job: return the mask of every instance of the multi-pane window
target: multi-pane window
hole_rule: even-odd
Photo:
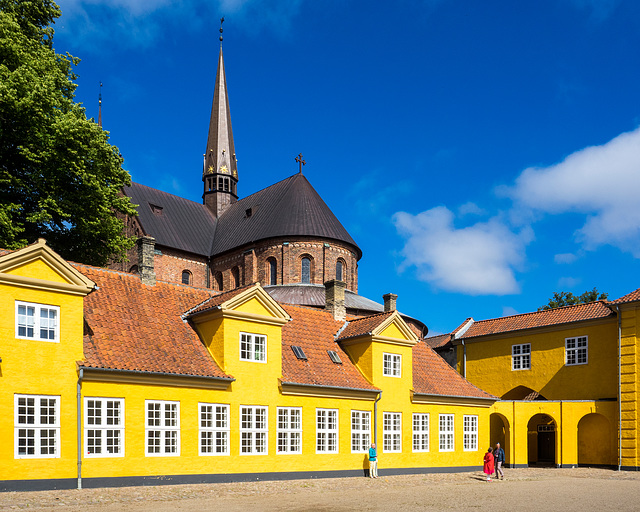
[[[316,409],[316,451],[319,453],[338,453],[338,410],[332,409]]]
[[[180,453],[180,440],[179,435],[180,431],[179,402],[161,401],[152,401],[148,400],[145,402],[146,408],[146,456],[178,456]]]
[[[240,360],[250,361],[266,362],[266,336],[246,333],[240,333]]]
[[[429,413],[413,413],[413,452],[429,452]]]
[[[229,406],[222,404],[199,403],[199,413],[200,417],[199,428],[199,451],[200,455],[229,455]]]
[[[401,413],[383,412],[383,450],[386,452],[402,452],[401,441],[402,434],[401,419]]]
[[[301,282],[304,284],[310,284],[311,280],[311,261],[309,257],[304,257],[301,261]]]
[[[367,452],[371,443],[371,413],[368,411],[363,411],[351,410],[351,449],[352,453],[356,453]]]
[[[85,443],[85,454],[89,457],[124,457],[124,400],[115,398],[85,398],[85,419],[84,423]]]
[[[566,365],[574,365],[587,364],[588,360],[588,336],[582,336],[580,337],[566,338],[565,341]]]
[[[277,410],[277,453],[302,453],[302,431],[301,408],[293,408],[279,407]]]
[[[60,396],[14,395],[14,458],[56,458],[60,457],[59,449],[60,441],[59,402]]]
[[[512,345],[512,370],[525,370],[531,369],[531,344],[519,344],[517,345]]]
[[[439,451],[454,451],[454,414],[439,414]]]
[[[261,406],[241,406],[240,411],[240,454],[268,454],[268,408]]]
[[[401,355],[397,354],[383,353],[383,376],[401,377]]]
[[[474,415],[463,415],[463,449],[466,451],[477,451],[478,447],[478,416]]]
[[[58,323],[59,313],[59,307],[55,306],[45,305],[16,301],[16,338],[31,339],[43,341],[59,342],[59,327]]]

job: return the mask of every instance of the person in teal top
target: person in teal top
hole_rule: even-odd
[[[378,478],[377,465],[377,452],[375,443],[372,443],[369,452],[369,460],[370,478]]]

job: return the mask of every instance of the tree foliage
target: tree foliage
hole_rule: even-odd
[[[538,311],[549,310],[565,306],[591,302],[599,300],[608,300],[608,293],[599,293],[595,287],[591,290],[585,292],[578,296],[573,295],[571,292],[554,292],[553,297],[549,299],[548,303],[538,309]]]
[[[76,86],[74,68],[80,60],[68,54],[57,54],[53,47],[53,24],[62,12],[52,0],[0,0],[0,247],[16,249],[43,237],[65,258],[97,265],[104,265],[111,259],[120,259],[135,242],[125,236],[119,214],[136,214],[129,199],[121,194],[122,186],[130,184],[130,176],[123,168],[118,148],[108,143],[108,133],[87,117],[84,108],[74,100]]]

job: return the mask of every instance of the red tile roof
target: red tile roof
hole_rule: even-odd
[[[476,398],[497,399],[473,385],[465,379],[445,361],[427,344],[419,341],[413,348],[413,389],[415,393],[440,396]]]
[[[452,335],[450,334],[443,334],[425,338],[424,340],[430,347],[434,349],[442,347],[446,345],[451,341]]]
[[[370,334],[381,324],[395,312],[391,311],[389,312],[381,313],[351,320],[345,328],[340,334],[337,340],[343,340],[359,336]]]
[[[213,309],[255,285],[251,284],[233,290],[209,297],[195,307],[186,312],[189,316],[209,310]]]
[[[283,326],[282,335],[282,381],[286,382],[357,389],[376,390],[362,375],[339,345],[334,340],[334,336],[345,322],[334,320],[332,314],[326,311],[299,306],[281,305],[291,317],[291,321]],[[300,346],[307,357],[307,361],[298,359],[291,350],[292,345]],[[341,359],[342,364],[333,363],[326,350],[336,351]]]
[[[640,288],[639,288],[609,303],[612,304],[621,304],[623,303],[636,301],[640,300]]]
[[[84,345],[85,360],[79,364],[84,367],[163,373],[207,377],[230,378],[217,365],[192,328],[181,319],[183,313],[211,297],[212,291],[188,286],[159,282],[154,286],[143,285],[138,276],[76,264],[77,269],[97,284],[99,288],[84,299],[85,330]]]
[[[611,317],[616,315],[606,305],[605,301],[599,301],[584,304],[580,304],[553,309],[498,318],[474,322],[473,325],[460,337],[466,339],[495,334],[548,326],[564,324],[594,319]]]

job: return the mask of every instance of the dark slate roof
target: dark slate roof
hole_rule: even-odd
[[[299,173],[240,200],[230,206],[219,218],[212,249],[211,255],[217,255],[265,239],[277,237],[311,237],[337,240],[353,246],[359,259],[362,253],[356,243],[308,181],[304,175]],[[251,209],[251,216],[247,216],[247,209]]]
[[[293,284],[289,285],[280,285],[264,286],[264,288],[274,300],[282,303],[316,307],[324,307],[326,300],[326,294],[324,285],[306,284]],[[349,290],[345,290],[345,305],[348,310],[356,310],[371,313],[384,312],[384,306],[372,300],[357,294]]]
[[[138,217],[144,233],[154,237],[157,245],[165,246],[189,252],[198,255],[209,256],[211,252],[211,246],[216,227],[216,219],[206,206],[138,183],[132,183],[130,187],[125,187],[124,192],[138,207]],[[154,213],[152,206],[161,207],[161,212]]]

